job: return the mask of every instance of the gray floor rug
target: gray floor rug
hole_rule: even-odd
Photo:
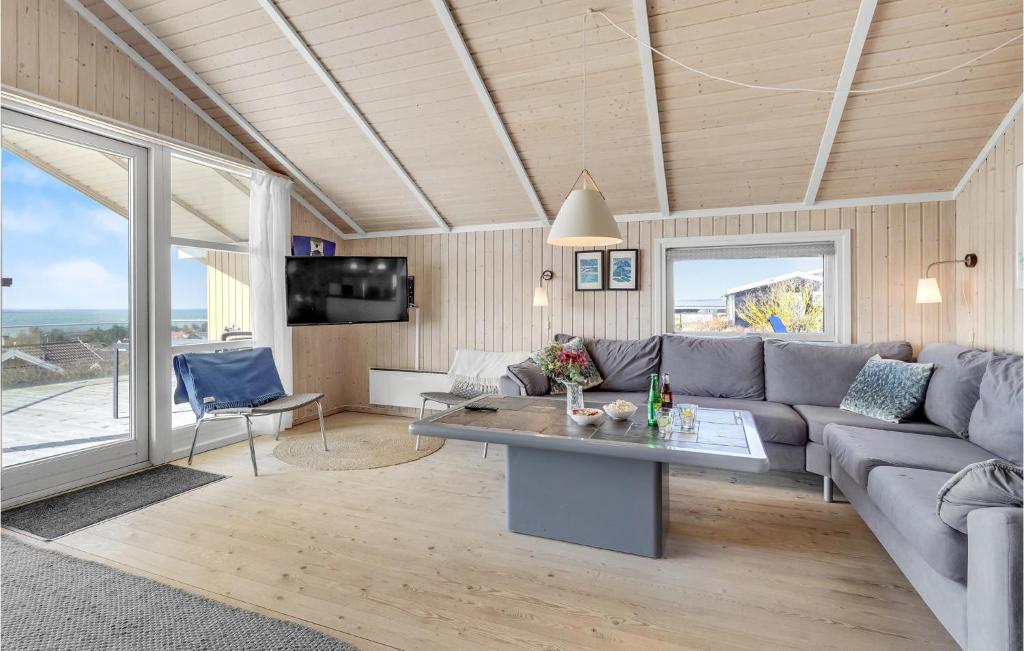
[[[228,606],[148,579],[133,575],[99,564],[43,549],[3,536],[0,551],[2,578],[0,585],[0,615],[3,621],[3,651],[75,651],[108,650],[140,651],[187,650],[268,650],[355,651],[356,647],[306,627]]]
[[[165,465],[7,510],[0,513],[0,526],[47,540],[51,540],[114,517],[145,507],[196,488],[225,478],[225,476],[173,465]]]

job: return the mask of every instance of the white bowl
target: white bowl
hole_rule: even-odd
[[[599,410],[593,410],[597,412],[592,415],[587,415],[569,414],[570,418],[579,425],[591,425],[599,421],[603,415]]]
[[[632,405],[632,408],[627,410],[616,410],[613,403],[611,404],[607,404],[603,406],[605,412],[612,420],[621,421],[628,420],[636,412],[638,408],[636,405]]]

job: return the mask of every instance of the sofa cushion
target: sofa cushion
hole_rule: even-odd
[[[523,396],[523,390],[519,383],[509,375],[507,374],[502,376],[498,380],[499,394],[505,396]]]
[[[877,354],[886,359],[912,361],[912,346],[907,342],[885,342],[870,344],[842,344],[788,341],[766,338],[764,345],[765,398],[770,401],[788,404],[803,404],[838,407],[861,369],[870,357]]]
[[[1002,507],[1021,507],[1024,502],[1024,476],[1020,467],[1003,460],[992,459],[967,466],[953,476],[943,485],[938,494],[936,512],[940,520],[948,526],[962,533],[968,533],[967,526],[968,513],[979,508]]]
[[[939,519],[935,512],[935,500],[938,492],[951,475],[946,472],[932,470],[896,467],[880,467],[871,471],[867,480],[867,492],[869,498],[890,523],[935,571],[949,579],[963,583],[966,579],[968,543],[967,536],[949,527]]]
[[[551,388],[549,379],[535,362],[527,360],[507,367],[507,374],[519,387],[519,395],[526,396],[540,396],[548,394]]]
[[[676,393],[696,396],[764,400],[763,343],[759,336],[698,337],[679,335],[662,335],[660,372],[670,373],[672,390]]]
[[[840,404],[841,409],[892,423],[901,423],[918,411],[922,404],[933,368],[932,364],[913,363],[887,359],[874,355],[864,365]]]
[[[934,368],[928,387],[923,407],[924,416],[930,421],[951,431],[957,436],[966,437],[971,413],[978,399],[980,383],[992,354],[953,344],[938,343],[927,345],[920,351],[918,362],[934,364]]]
[[[896,466],[954,473],[973,463],[990,458],[990,453],[967,441],[954,437],[942,437],[831,424],[824,429],[824,444],[834,461],[861,486],[866,486],[869,472],[880,466]]]
[[[598,388],[604,391],[646,391],[649,386],[649,376],[660,371],[661,337],[655,336],[641,340],[619,340],[599,338],[584,338],[583,342],[595,365],[603,378],[603,382]],[[555,342],[564,343],[573,338],[569,335],[559,334],[555,336]]]
[[[837,407],[825,407],[813,405],[794,405],[793,407],[807,423],[809,440],[819,443],[823,443],[823,431],[826,425],[833,423],[858,427],[899,431],[940,436],[954,436],[951,432],[935,424],[923,421],[908,421],[901,423],[891,423],[843,410]]]
[[[995,354],[989,361],[979,389],[979,399],[971,414],[968,431],[968,439],[993,454],[1022,466],[1022,446],[1024,442],[1024,427],[1021,414],[1024,409],[1022,366],[1022,358],[1018,355],[1003,355]]]
[[[802,418],[789,406],[760,400],[750,400],[719,398],[703,396],[680,395],[676,394],[674,400],[676,404],[691,403],[706,408],[747,410],[751,412],[762,441],[793,445],[805,445],[807,441],[807,427]]]

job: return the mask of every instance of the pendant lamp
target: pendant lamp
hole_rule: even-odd
[[[575,180],[556,217],[547,239],[548,243],[555,246],[581,247],[617,245],[623,241],[617,225],[601,191],[586,165],[586,40],[587,16],[585,13],[582,34],[582,59],[583,65],[581,114],[582,170]],[[576,186],[582,178],[584,186],[577,190]]]

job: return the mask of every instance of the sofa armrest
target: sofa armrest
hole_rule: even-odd
[[[521,385],[507,374],[500,377],[498,381],[499,393],[504,396],[523,396]]]
[[[1007,651],[1020,649],[1022,644],[1021,619],[1022,615],[1022,525],[1024,518],[1021,508],[1007,507],[979,508],[968,514],[967,647],[969,651]]]

